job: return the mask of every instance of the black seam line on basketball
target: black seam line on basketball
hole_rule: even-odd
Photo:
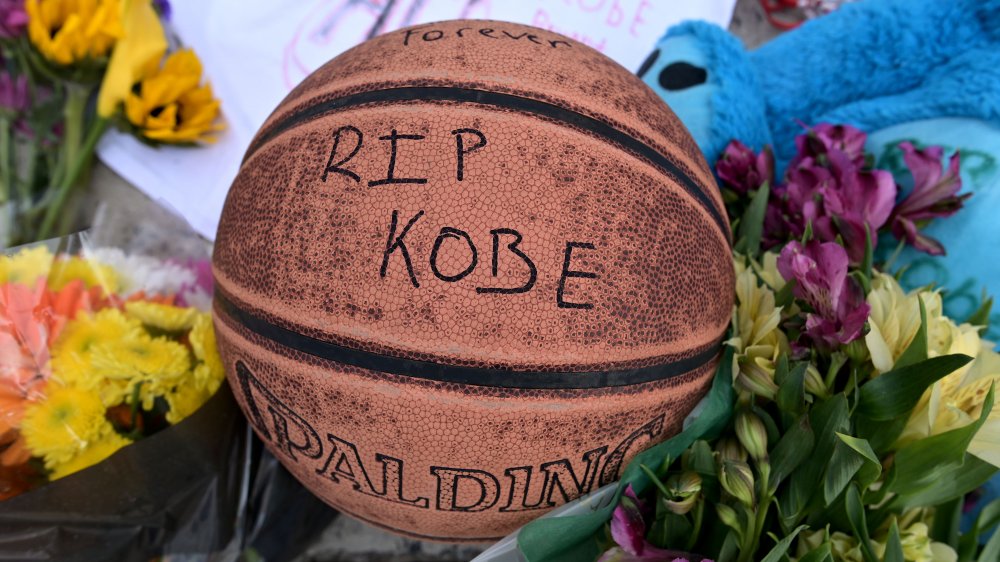
[[[429,361],[403,358],[361,350],[314,338],[274,324],[243,309],[231,301],[217,287],[214,298],[215,304],[229,317],[256,335],[291,349],[320,358],[373,371],[437,381],[479,386],[526,389],[586,389],[625,386],[657,381],[687,374],[713,360],[719,353],[721,342],[717,342],[694,356],[658,365],[633,369],[590,372],[566,372],[530,371],[450,365]]]
[[[592,133],[634,152],[665,172],[679,179],[683,186],[711,216],[726,240],[730,244],[730,231],[726,221],[703,189],[671,160],[652,147],[630,135],[594,118],[544,101],[503,93],[465,88],[451,87],[412,86],[369,91],[346,95],[309,106],[279,121],[261,133],[248,149],[243,159],[245,163],[262,145],[293,126],[310,121],[325,114],[356,106],[374,103],[406,101],[450,101],[475,103],[516,110],[539,115],[567,123]]]

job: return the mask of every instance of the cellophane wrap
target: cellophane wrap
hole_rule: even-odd
[[[0,560],[184,560],[289,559],[299,554],[336,514],[302,488],[259,443],[248,428],[221,373],[209,313],[212,293],[208,246],[179,220],[162,219],[137,226],[108,228],[100,223],[88,232],[0,252]]]

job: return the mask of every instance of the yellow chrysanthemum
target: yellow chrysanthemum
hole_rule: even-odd
[[[121,0],[26,0],[25,9],[28,15],[28,37],[41,54],[53,63],[64,66],[88,59],[97,59],[107,56],[116,41],[123,33],[121,22]]]
[[[8,282],[29,285],[33,285],[39,278],[47,275],[52,264],[53,256],[45,246],[40,246],[25,249],[12,256],[0,256],[0,283]]]
[[[135,301],[124,304],[128,315],[138,320],[147,326],[169,332],[177,332],[190,329],[199,313],[196,308],[184,308],[163,304],[145,301]]]
[[[164,397],[169,407],[166,417],[167,421],[172,424],[176,424],[198,410],[213,394],[187,380],[187,384],[180,384],[171,391],[166,393]]]
[[[207,389],[211,395],[217,390],[225,376],[222,360],[218,352],[217,342],[210,314],[201,312],[196,318],[192,329],[189,335],[189,341],[195,356],[199,362],[194,371],[194,379],[199,388]]]
[[[57,480],[101,462],[123,447],[132,443],[130,440],[116,433],[113,429],[108,429],[105,434],[67,462],[54,466],[50,475],[50,480]]]
[[[138,386],[139,398],[144,409],[151,409],[156,398],[175,386],[177,382],[191,367],[191,357],[186,347],[174,341],[162,337],[152,338],[145,334],[111,342],[95,346],[92,361],[94,372],[106,380],[100,394],[106,404],[119,404],[128,399]]]
[[[872,279],[872,289],[866,298],[870,308],[869,322],[870,330],[864,339],[878,375],[891,370],[895,362],[910,344],[920,327],[919,297],[917,291],[907,294],[892,276],[878,272]],[[936,311],[928,309],[928,319],[935,318],[932,314]],[[925,307],[933,299],[925,298]]]
[[[108,294],[117,293],[121,285],[121,281],[117,272],[110,266],[80,257],[72,257],[65,259],[59,259],[52,263],[48,276],[48,284],[51,289],[58,291],[71,281],[78,280],[82,281],[86,287],[100,287]]]
[[[137,336],[142,333],[141,325],[138,321],[128,318],[117,309],[109,308],[93,314],[79,315],[72,321],[68,323],[53,347],[51,363],[54,380],[68,386],[74,386],[87,390],[95,390],[99,388],[102,381],[101,377],[95,370],[92,363],[94,349],[98,346]]]
[[[21,426],[21,432],[28,448],[34,456],[42,457],[49,468],[66,462],[89,446],[111,426],[105,418],[106,408],[96,393],[71,387],[61,387],[53,385],[48,388],[47,395],[44,399],[27,407]]]
[[[129,122],[138,128],[143,136],[154,141],[170,143],[189,143],[213,140],[209,134],[221,129],[216,120],[220,112],[220,102],[214,97],[209,84],[201,85],[202,66],[197,56],[191,50],[181,50],[170,55],[159,68],[155,61],[144,71],[142,79],[125,100],[125,114]]]

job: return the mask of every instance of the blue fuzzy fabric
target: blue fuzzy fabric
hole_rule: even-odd
[[[974,193],[957,217],[933,223],[928,231],[953,252],[950,256],[932,257],[907,249],[898,261],[913,273],[901,281],[909,288],[930,284],[945,288],[945,312],[962,321],[979,303],[979,288],[985,285],[988,292],[1000,298],[1000,221],[995,219],[1000,208],[1000,0],[867,0],[846,5],[829,15],[810,21],[749,53],[727,32],[704,22],[686,22],[669,30],[656,48],[664,51],[642,77],[667,103],[683,100],[674,107],[681,120],[698,125],[691,130],[710,164],[714,165],[726,143],[737,138],[757,150],[770,143],[775,151],[778,178],[796,151],[794,139],[805,127],[823,122],[850,124],[870,134],[868,149],[875,152],[882,164],[890,165],[899,140],[908,140],[920,146],[936,144],[962,153],[963,192]],[[683,91],[663,89],[657,74],[686,55],[707,75],[706,86],[694,86]],[[900,161],[895,162],[896,179],[903,185],[910,179]],[[1000,315],[995,306],[990,335],[995,337],[1000,329]],[[989,485],[994,495],[1000,490],[1000,476]],[[670,54],[668,47],[682,45],[681,53]],[[974,513],[965,516],[966,527],[974,517]]]

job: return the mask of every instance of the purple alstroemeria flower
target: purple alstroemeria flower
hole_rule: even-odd
[[[858,129],[848,125],[820,123],[795,139],[798,155],[795,160],[806,157],[816,158],[835,150],[844,153],[857,167],[863,167],[865,163],[865,157],[864,146],[868,136]]]
[[[10,39],[18,37],[23,34],[28,22],[28,16],[24,8],[24,0],[0,0],[0,39]]]
[[[626,552],[633,555],[641,555],[645,545],[646,528],[642,512],[642,504],[635,494],[630,484],[626,488],[621,498],[618,506],[614,510],[610,527],[611,535],[614,541]]]
[[[849,258],[845,249],[837,243],[812,240],[804,245],[796,241],[791,242],[782,250],[777,263],[780,274],[787,280],[795,280],[794,294],[808,303],[814,311],[807,315],[805,333],[816,345],[830,349],[849,343],[861,336],[870,308],[860,287],[848,275]]]
[[[632,487],[628,484],[613,514],[610,527],[612,537],[617,545],[604,552],[597,562],[712,562],[711,560],[689,556],[685,554],[658,548],[646,541],[646,526],[643,514],[644,506],[642,501],[638,499]]]
[[[897,194],[897,187],[890,172],[883,170],[861,170],[852,162],[848,160],[848,154],[838,150],[831,150],[828,154],[831,170],[837,181],[826,186],[822,193],[826,211],[836,224],[852,263],[860,263],[864,257],[866,245],[866,230],[870,235],[873,248],[876,243],[878,230],[886,224],[893,210]]]
[[[903,152],[903,158],[913,177],[914,183],[912,191],[896,206],[892,214],[891,221],[893,235],[899,240],[904,240],[917,249],[932,255],[942,255],[946,252],[940,242],[922,233],[919,229],[932,219],[950,216],[962,208],[964,200],[971,196],[971,193],[956,195],[963,185],[959,173],[960,157],[957,151],[950,158],[946,173],[941,162],[943,151],[940,146],[932,146],[925,149],[918,149],[908,142],[903,142],[899,145]]]
[[[0,110],[10,114],[19,114],[26,110],[30,104],[28,92],[28,83],[25,75],[21,75],[15,78],[7,71],[0,70]]]
[[[737,140],[733,140],[726,147],[722,155],[716,163],[716,172],[722,182],[738,193],[743,194],[759,188],[763,183],[767,182],[773,185],[774,173],[774,158],[770,147],[766,147],[759,153],[754,153],[752,149]]]

